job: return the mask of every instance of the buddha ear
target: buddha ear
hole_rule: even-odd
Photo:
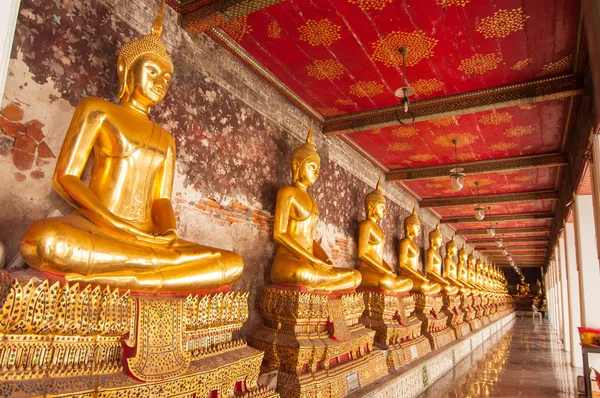
[[[127,93],[127,83],[128,85],[127,79],[128,71],[129,71],[126,65],[126,63],[123,59],[119,59],[118,64],[118,74],[120,85],[118,96],[119,99],[123,98]]]

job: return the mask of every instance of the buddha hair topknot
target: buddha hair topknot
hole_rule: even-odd
[[[429,236],[430,240],[441,238],[443,238],[443,234],[441,232],[440,227],[440,223],[438,222],[435,229],[430,232]]]
[[[449,253],[450,253],[452,249],[457,249],[458,247],[455,239],[455,235],[453,233],[451,240],[447,242],[446,247],[446,252]]]
[[[163,28],[163,15],[165,4],[165,0],[163,0],[159,11],[151,29],[151,33],[130,41],[122,46],[118,58],[118,75],[120,83],[120,89],[117,97],[121,98],[125,95],[126,87],[126,77],[128,72],[131,67],[139,57],[145,54],[153,54],[171,66],[173,70],[173,63],[171,58],[167,52],[164,42],[161,40]]]
[[[404,227],[405,229],[410,226],[415,225],[420,225],[420,222],[417,213],[417,208],[416,203],[413,208],[413,210],[412,214],[404,219]]]
[[[382,181],[381,177],[380,177],[376,186],[375,190],[369,193],[365,198],[365,206],[366,216],[369,217],[371,211],[377,204],[381,203],[386,204],[386,200],[381,190]]]
[[[320,158],[312,141],[313,135],[313,122],[311,121],[309,129],[306,140],[306,142],[296,148],[292,151],[290,159],[292,164],[293,180],[295,182],[299,176],[297,174],[299,170],[294,170],[294,163],[296,162],[299,168],[306,160],[312,159],[316,160],[320,162]]]

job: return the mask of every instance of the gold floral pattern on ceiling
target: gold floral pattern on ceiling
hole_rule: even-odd
[[[403,138],[408,138],[419,134],[419,130],[417,128],[413,127],[398,127],[392,131],[392,135],[396,137]]]
[[[307,74],[319,80],[330,79],[339,79],[344,73],[344,68],[342,64],[336,60],[331,59],[327,60],[314,60],[312,64],[307,66]]]
[[[381,133],[382,129],[381,131],[381,128],[377,128],[369,131],[371,132],[369,133],[377,135]]]
[[[223,30],[233,39],[239,42],[246,35],[253,31],[252,27],[247,23],[247,16],[244,16],[237,19],[231,21],[227,23],[223,26]]]
[[[499,143],[493,144],[488,147],[493,151],[504,151],[516,148],[518,146],[517,143],[513,142],[501,142]]]
[[[405,152],[409,151],[413,148],[412,147],[409,143],[403,142],[399,142],[397,143],[389,144],[386,150],[389,152]]]
[[[383,92],[383,84],[379,82],[375,81],[359,81],[349,87],[349,93],[358,97],[366,97],[370,98],[380,94]]]
[[[436,4],[444,6],[460,6],[464,7],[465,6],[472,1],[470,0],[436,0]]]
[[[416,91],[417,94],[430,95],[436,92],[443,91],[444,87],[444,83],[438,80],[436,77],[432,79],[421,79],[411,84],[412,88]]]
[[[321,107],[315,109],[322,115],[326,117],[330,117],[339,115],[345,113],[340,110],[334,107],[327,107],[325,108]]]
[[[434,144],[447,148],[453,148],[454,146],[453,140],[457,140],[456,146],[461,147],[469,145],[475,142],[479,137],[473,134],[469,133],[450,133],[443,135],[439,136],[434,140]]]
[[[572,63],[572,55],[569,55],[556,62],[547,64],[543,67],[541,72],[536,77],[541,77],[553,75],[566,73],[571,71]]]
[[[312,46],[329,46],[341,38],[340,32],[341,26],[335,24],[328,20],[329,19],[315,20],[309,19],[304,25],[298,28],[300,35],[299,39],[307,42]]]
[[[449,126],[458,122],[459,116],[450,116],[452,117],[447,117],[430,120],[428,122],[438,127],[444,127]]]
[[[475,30],[481,34],[486,38],[503,38],[514,32],[524,29],[525,21],[531,17],[525,14],[522,8],[509,9],[501,9],[495,12],[493,15],[483,18]]]
[[[534,104],[523,104],[518,107],[522,110],[531,110],[536,108],[536,105]]]
[[[512,66],[511,67],[512,70],[516,70],[519,71],[523,69],[527,66],[531,64],[533,61],[533,59],[531,58],[526,58],[526,59],[519,61]]]
[[[346,99],[336,99],[335,103],[339,105],[351,106],[355,106],[356,105],[352,100]]]
[[[409,158],[409,160],[423,162],[432,160],[434,157],[433,155],[426,153],[422,153],[424,154],[419,154],[411,155]]]
[[[445,185],[441,183],[427,183],[425,186],[426,189],[436,189],[443,188]]]
[[[532,145],[528,145],[522,148],[525,152],[526,151],[533,149],[535,147]]]
[[[402,56],[397,50],[402,47],[407,47],[409,51],[406,57],[406,66],[414,66],[422,60],[433,56],[433,50],[439,40],[427,37],[423,31],[416,30],[413,32],[396,31],[392,32],[382,39],[372,44],[374,51],[372,57],[375,61],[379,61],[390,67],[402,65]]]
[[[534,180],[534,176],[530,175],[523,175],[515,177],[514,176],[513,180],[519,182],[526,182]]]
[[[281,36],[281,28],[277,22],[273,20],[267,27],[267,36],[270,38],[280,38]]]
[[[503,134],[507,137],[520,137],[532,134],[534,130],[534,126],[517,126],[507,129]]]
[[[504,189],[513,190],[519,188],[523,187],[522,186],[521,184],[513,183],[509,184],[504,184],[503,187]]]
[[[479,120],[479,122],[485,125],[497,125],[510,122],[512,119],[512,115],[507,112],[495,112],[482,116]]]
[[[393,0],[348,0],[350,4],[355,4],[362,10],[372,10],[370,9],[382,11],[387,5],[393,2]]]
[[[476,54],[468,58],[461,60],[458,70],[462,71],[464,74],[473,75],[483,74],[489,71],[496,69],[502,61],[502,57],[494,53],[488,54]]]

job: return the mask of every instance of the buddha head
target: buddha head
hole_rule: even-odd
[[[311,120],[310,128],[307,137],[306,142],[301,145],[292,151],[291,157],[292,179],[294,185],[300,184],[305,187],[309,187],[315,183],[318,177],[320,169],[320,158],[316,150],[316,148],[312,143],[313,133]]]
[[[467,262],[468,254],[468,252],[465,244],[463,244],[463,245],[456,255],[458,255],[459,263],[463,263],[463,264]]]
[[[474,268],[476,264],[475,250],[474,250],[469,254],[468,259],[468,263],[469,267],[474,269]]]
[[[404,223],[405,237],[409,237],[411,240],[415,238],[419,235],[420,231],[420,222],[417,215],[417,208],[415,204],[414,206],[412,214],[404,219]]]
[[[435,229],[431,231],[429,235],[430,247],[437,251],[441,246],[443,242],[443,236],[440,229],[440,223],[438,222]]]
[[[151,33],[126,43],[120,50],[118,58],[118,74],[120,86],[118,96],[121,102],[134,101],[149,109],[161,102],[166,95],[173,75],[174,68],[173,63],[166,50],[166,46],[162,40],[162,24],[164,5],[163,1],[161,8],[152,26]]]
[[[451,239],[446,245],[446,255],[449,257],[454,258],[457,254],[457,250],[458,250],[456,241],[455,240],[455,236],[454,233]]]
[[[386,212],[386,200],[381,190],[382,181],[380,177],[377,184],[376,189],[367,195],[365,199],[365,210],[367,218],[372,218],[376,220],[381,220],[385,216]]]

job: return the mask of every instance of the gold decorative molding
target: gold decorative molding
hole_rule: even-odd
[[[464,163],[458,165],[463,168],[465,173],[470,174],[501,172],[530,169],[534,168],[563,166],[568,164],[566,156],[560,153],[553,153],[548,154],[525,156],[493,160]],[[405,169],[393,169],[388,172],[386,176],[386,181],[397,181],[427,179],[439,177],[448,177],[450,169],[454,167],[453,163],[448,165],[433,166]]]
[[[535,192],[519,193],[505,194],[485,195],[475,196],[446,198],[424,199],[419,203],[419,207],[425,208],[434,207],[443,207],[467,205],[503,203],[532,201],[549,200],[555,200],[559,199],[559,193],[555,191],[539,191]]]

